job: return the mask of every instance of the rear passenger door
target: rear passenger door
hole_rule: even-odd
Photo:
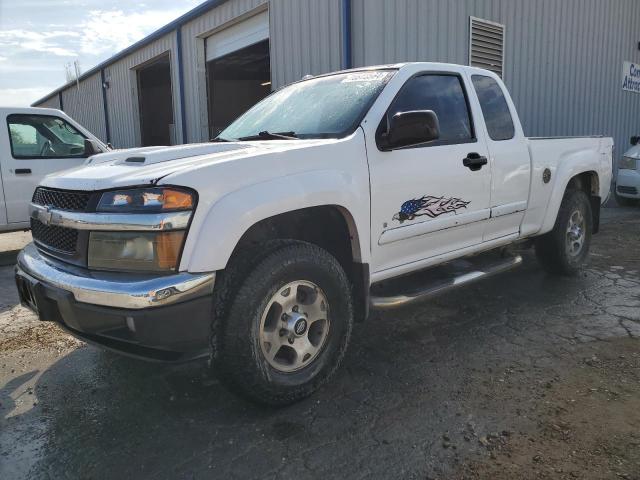
[[[470,78],[482,112],[482,118],[478,123],[484,123],[492,171],[490,204],[491,208],[491,219],[487,223],[483,236],[483,241],[488,241],[507,236],[518,234],[526,210],[529,193],[531,169],[529,151],[512,102],[504,88],[494,77],[474,74]]]
[[[471,168],[464,165],[467,157],[488,157],[486,146],[477,136],[463,76],[453,72],[425,72],[409,78],[398,93],[380,122],[376,137],[387,129],[388,119],[399,112],[419,110],[434,110],[440,123],[440,139],[425,144],[388,151],[381,150],[374,139],[367,137],[367,155],[369,160],[371,191],[372,270],[378,272],[401,266],[410,271],[410,264],[431,257],[481,243],[485,220],[489,218],[489,198],[491,174],[489,165]]]

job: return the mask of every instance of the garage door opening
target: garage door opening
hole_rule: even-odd
[[[174,144],[174,116],[173,112],[170,56],[166,55],[137,70],[138,93],[139,103],[141,140],[142,146],[157,146]]]
[[[212,138],[248,109],[271,92],[269,48],[269,42],[266,40],[224,56],[208,63],[209,106],[210,134]]]
[[[209,136],[213,138],[248,109],[271,92],[271,81],[269,43],[269,18],[268,11],[263,11],[220,31],[206,39],[207,85],[209,124]]]

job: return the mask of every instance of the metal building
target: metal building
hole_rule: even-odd
[[[367,65],[413,61],[436,61],[483,66],[501,74],[509,87],[528,136],[545,136],[606,134],[615,137],[618,156],[627,148],[629,136],[640,134],[640,1],[632,0],[210,0],[82,75],[79,82],[65,85],[33,105],[61,108],[97,135],[117,147],[206,141],[254,102],[270,92],[305,75]]]

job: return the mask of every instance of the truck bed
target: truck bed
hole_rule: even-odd
[[[551,203],[555,202],[559,205],[560,199],[552,199],[552,192],[564,191],[565,185],[555,187],[558,178],[572,178],[572,170],[579,169],[581,165],[595,164],[599,166],[596,172],[598,179],[598,195],[604,204],[609,195],[612,177],[613,139],[609,137],[599,136],[576,136],[574,137],[535,137],[527,138],[531,161],[531,183],[528,210],[522,225],[522,234],[525,236],[538,233],[543,233],[551,229],[553,225],[547,222],[540,231],[540,226]]]

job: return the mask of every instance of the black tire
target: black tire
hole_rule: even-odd
[[[343,359],[350,338],[354,315],[350,282],[338,261],[326,251],[314,245],[297,241],[275,241],[262,244],[236,256],[238,260],[231,263],[221,275],[221,282],[216,285],[217,294],[212,342],[213,351],[212,364],[215,373],[225,385],[235,392],[254,402],[275,406],[281,406],[293,403],[310,395],[331,377]],[[329,327],[322,347],[310,363],[292,372],[282,372],[272,366],[263,353],[260,341],[260,324],[263,313],[276,294],[289,283],[300,280],[311,282],[319,287],[326,297],[329,308]]]
[[[593,228],[593,219],[590,201],[586,193],[578,190],[567,190],[562,201],[553,230],[544,235],[537,238],[535,245],[537,258],[544,269],[550,273],[557,275],[574,276],[580,271],[588,256]],[[572,216],[579,211],[584,219],[585,224],[584,231],[584,239],[581,248],[574,254],[570,254],[568,236],[568,230]]]
[[[629,198],[618,195],[616,191],[615,196],[615,198],[618,205],[624,207],[629,207],[638,206],[639,203],[637,199]]]

